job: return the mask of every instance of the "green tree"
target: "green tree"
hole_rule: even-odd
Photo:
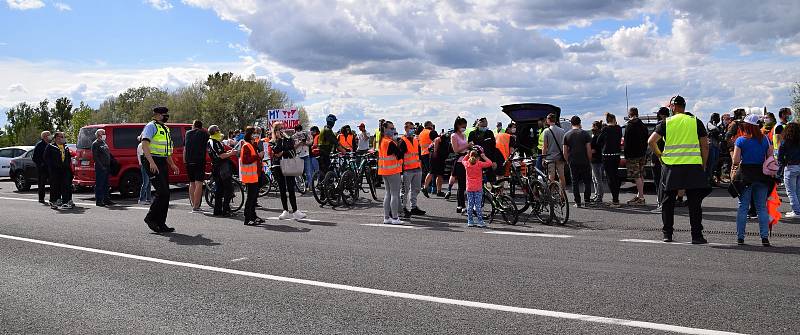
[[[796,82],[793,87],[791,93],[791,99],[792,109],[796,120],[800,115],[800,82]]]
[[[54,129],[53,126],[51,114],[51,111],[49,107],[49,100],[45,98],[39,104],[35,109],[35,113],[37,117],[38,121],[38,128],[43,131],[48,130],[52,131]]]
[[[55,103],[55,107],[51,109],[52,120],[54,128],[59,131],[68,131],[70,128],[70,123],[73,116],[73,105],[70,99],[66,97],[62,97],[57,99]]]
[[[77,139],[79,134],[80,129],[85,126],[92,124],[93,117],[96,111],[81,101],[79,105],[73,112],[71,121],[68,130],[66,130],[67,141],[70,143],[77,143]]]
[[[303,106],[298,107],[299,121],[302,126],[304,130],[306,130],[310,127],[310,123],[309,116],[307,112]]]
[[[34,143],[41,131],[39,116],[34,108],[25,102],[21,102],[11,108],[6,112],[7,122],[5,129],[5,141],[10,145],[21,145]]]

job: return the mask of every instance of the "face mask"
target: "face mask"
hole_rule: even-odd
[[[460,131],[462,133],[464,133],[466,130],[466,128],[461,128]]]
[[[106,135],[101,135],[101,139],[102,141],[106,141]]]
[[[165,114],[162,115],[162,119],[161,121],[162,123],[166,123],[168,121],[169,117],[169,115]]]
[[[488,127],[479,127],[479,128],[480,131],[484,131],[488,130]]]
[[[510,131],[511,135],[512,134],[516,133],[516,128],[511,128]]]
[[[49,135],[45,137],[46,141],[48,142],[52,141],[52,137],[53,136]]]
[[[387,129],[386,131],[386,135],[390,137],[393,137],[395,134],[395,130],[393,129]]]
[[[410,136],[414,136],[415,132],[415,130],[411,129],[407,131],[407,135]]]
[[[222,139],[222,135],[219,133],[217,133],[213,135],[210,135],[210,138],[215,140],[217,141],[221,141]]]

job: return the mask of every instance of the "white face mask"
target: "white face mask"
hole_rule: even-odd
[[[516,133],[516,128],[511,128],[510,131],[511,135],[512,134]]]

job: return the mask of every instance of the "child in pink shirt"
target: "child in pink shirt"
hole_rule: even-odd
[[[467,227],[475,227],[473,215],[477,216],[478,227],[485,228],[486,226],[483,220],[482,213],[482,209],[483,203],[482,199],[483,193],[483,169],[492,166],[492,161],[487,158],[479,149],[473,149],[470,153],[463,158],[461,162],[464,166],[466,171],[467,213]]]

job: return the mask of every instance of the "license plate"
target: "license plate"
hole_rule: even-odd
[[[89,166],[90,164],[91,163],[87,160],[82,160],[81,162],[81,166]]]

